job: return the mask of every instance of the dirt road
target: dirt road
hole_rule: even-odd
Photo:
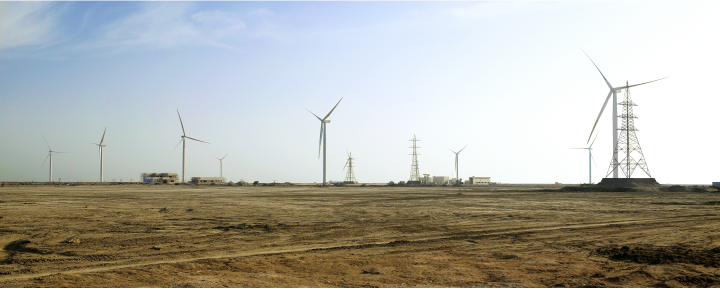
[[[157,186],[129,185],[121,186],[28,186],[0,187],[0,287],[405,287],[623,287],[627,286],[720,287],[720,193],[618,192],[565,192],[543,191],[537,188],[500,186],[473,188],[419,187],[295,187]]]

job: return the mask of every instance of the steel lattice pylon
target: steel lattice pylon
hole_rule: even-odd
[[[410,147],[414,150],[413,151],[411,155],[413,155],[409,182],[410,181],[420,181],[420,176],[418,163],[417,156],[418,155],[417,150],[416,142],[421,140],[417,139],[415,135],[414,134],[414,138],[409,141],[412,141],[414,146]]]
[[[348,152],[348,160],[346,163],[345,167],[347,167],[348,168],[344,182],[348,182],[357,183],[354,172],[354,167],[353,162],[354,158],[352,158],[351,153]]]
[[[618,116],[622,121],[618,141],[615,147],[615,151],[614,156],[623,157],[622,161],[617,161],[617,159],[611,159],[611,163],[606,176],[607,177],[619,167],[623,172],[627,178],[630,178],[635,169],[639,166],[650,178],[651,176],[636,134],[637,130],[634,125],[634,121],[637,117],[633,113],[633,106],[637,106],[631,99],[629,89],[625,89],[625,96],[624,101],[618,104],[623,106],[622,114]]]

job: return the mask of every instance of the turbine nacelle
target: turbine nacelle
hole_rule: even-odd
[[[595,128],[600,118],[612,95],[622,91],[624,89],[628,89],[628,88],[645,84],[661,80],[667,78],[667,77],[633,85],[628,85],[627,81],[625,86],[617,87],[613,87],[591,58],[583,51],[586,55],[591,61],[601,75],[608,86],[610,90],[592,129],[589,137],[587,141],[589,143]],[[618,128],[614,127],[615,131]],[[616,105],[615,103],[612,105]]]

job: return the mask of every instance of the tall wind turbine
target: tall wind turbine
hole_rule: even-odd
[[[448,148],[450,150],[456,155],[455,162],[456,180],[456,184],[459,184],[460,180],[459,178],[459,174],[458,167],[459,169],[458,163],[459,153],[467,147],[467,145],[457,152],[454,151]]]
[[[99,144],[95,143],[91,143],[98,146],[99,147],[100,165],[100,182],[103,182],[103,147],[107,146],[105,145],[103,145],[104,138],[106,130],[106,127],[105,130],[101,139],[101,141]]]
[[[587,149],[589,153],[589,183],[587,184],[592,184],[592,163],[594,163],[595,162],[593,157],[592,156],[592,147],[597,137],[597,134],[596,137],[593,141],[588,148],[570,148],[573,149]]]
[[[610,89],[610,91],[608,94],[599,114],[594,125],[587,142],[589,143],[595,128],[609,100],[611,95],[613,99],[613,116],[612,120],[613,124],[613,149],[617,145],[618,135],[618,125],[617,121],[618,117],[617,112],[617,93],[622,91],[624,89],[649,83],[664,79],[665,78],[658,79],[651,81],[638,84],[622,86],[620,87],[613,87],[599,69],[592,59],[583,51],[586,55],[591,61],[599,72]],[[613,168],[616,168],[618,164],[618,157],[617,152],[615,149],[613,155],[613,160],[611,165]],[[615,169],[613,171],[613,178],[618,178],[618,171]]]
[[[331,122],[327,119],[338,105],[343,98],[341,98],[333,109],[322,119],[310,111],[306,109],[309,112],[314,115],[317,119],[321,121],[321,127],[319,145],[319,150],[318,159],[320,156],[320,151],[322,147],[323,154],[323,184],[326,184],[326,131],[327,133],[326,124]]]
[[[50,148],[49,144],[43,135],[43,139],[44,139],[49,149],[49,153],[44,162],[43,165],[44,167],[44,163],[48,160],[48,158],[50,159],[49,168],[49,182],[53,182],[52,173],[52,154],[55,153],[70,153],[68,152],[60,152],[54,151]]]
[[[182,183],[186,182],[185,181],[185,155],[186,149],[185,140],[188,139],[194,140],[196,141],[210,144],[211,143],[207,142],[196,139],[186,136],[184,129],[183,123],[178,110],[178,114],[180,121],[183,134],[181,137],[181,141],[177,144],[173,152],[182,141],[183,145],[183,149],[182,170]]]
[[[222,179],[222,163],[223,159],[230,153],[228,153],[222,158],[220,158],[214,157],[220,161],[220,176]]]

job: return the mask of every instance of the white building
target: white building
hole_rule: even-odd
[[[466,184],[471,185],[490,185],[490,177],[477,177],[473,176],[469,178],[469,179],[466,183]]]

